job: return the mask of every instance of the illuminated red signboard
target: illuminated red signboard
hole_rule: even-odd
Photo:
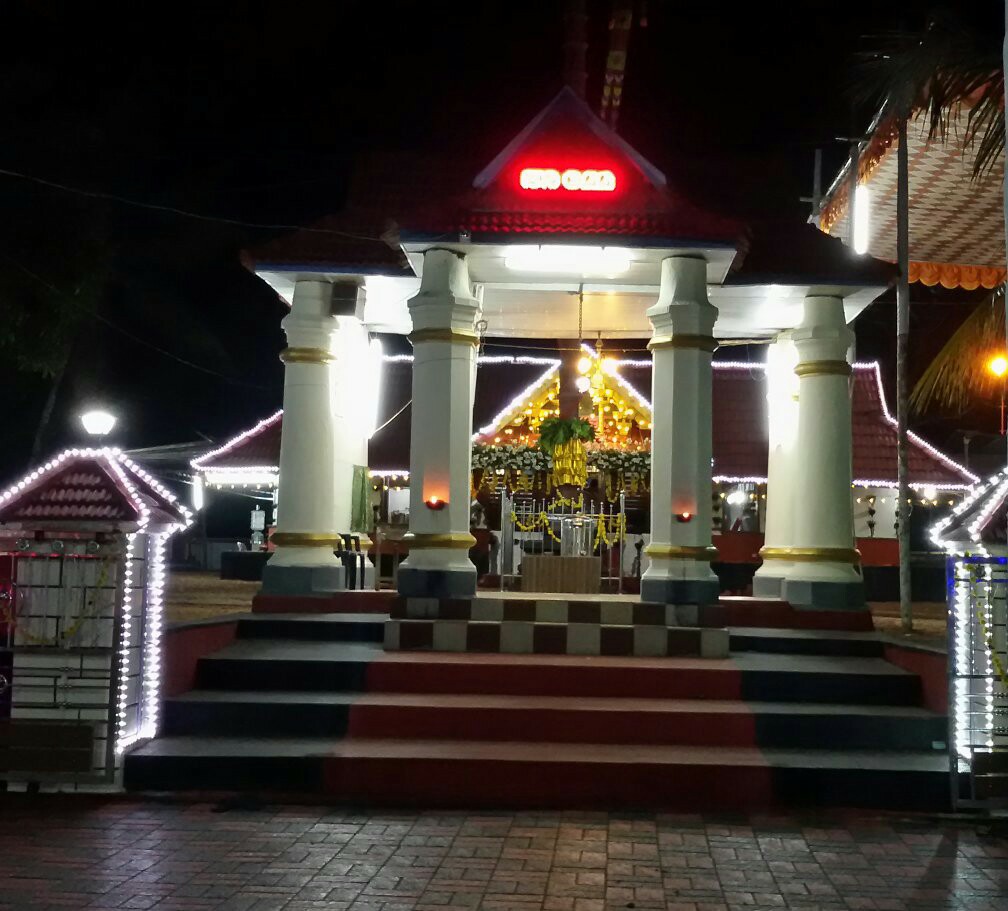
[[[569,168],[562,170],[551,168],[525,168],[520,171],[519,180],[520,187],[527,190],[550,190],[612,192],[616,189],[616,177],[613,171],[605,169],[583,169]]]

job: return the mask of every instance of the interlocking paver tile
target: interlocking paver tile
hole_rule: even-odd
[[[572,813],[376,814],[294,806],[216,812],[207,804],[161,804],[116,800],[0,797],[0,911],[67,909],[154,911],[469,911],[597,911],[633,908],[672,911],[905,911],[1002,911],[1008,892],[1008,841],[974,823],[903,816],[840,814],[813,820],[785,816],[705,818],[697,815]]]

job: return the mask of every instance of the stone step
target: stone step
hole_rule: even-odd
[[[266,640],[246,639],[237,641],[223,649],[199,659],[196,672],[197,687],[205,689],[258,690],[304,690],[351,691],[363,689],[369,664],[385,653],[380,645],[372,643],[309,641],[290,639]]]
[[[858,632],[868,632],[874,629],[871,613],[867,610],[818,610],[793,608],[788,602],[778,599],[737,596],[722,596],[717,604],[701,607],[698,612],[698,624],[705,627],[751,627],[819,630],[844,630]]]
[[[168,699],[163,708],[161,733],[166,736],[298,736],[509,741],[603,742],[608,743],[851,749],[931,749],[944,746],[947,720],[923,709],[909,707],[698,700],[382,693],[349,693],[203,690]]]
[[[878,658],[870,658],[742,653],[723,660],[692,658],[656,658],[592,656],[473,654],[433,653],[392,653],[371,665],[368,672],[368,690],[374,692],[466,693],[597,697],[733,699],[778,702],[862,703],[876,705],[919,705],[920,678]]]
[[[390,650],[518,654],[616,655],[650,657],[681,656],[701,656],[707,658],[726,658],[729,650],[728,632],[722,629],[644,624],[612,624],[593,622],[554,622],[531,620],[514,620],[392,619],[386,626],[385,647]]]
[[[382,643],[387,615],[373,613],[311,614],[278,614],[258,613],[242,617],[238,622],[237,639],[274,639],[320,641],[337,641]]]
[[[638,808],[703,811],[748,811],[783,805],[820,805],[928,809],[944,808],[948,802],[948,775],[946,755],[914,751],[892,752],[723,748],[575,743],[420,741],[372,739],[273,739],[164,737],[131,752],[125,764],[125,786],[131,790],[258,790],[320,793],[341,802],[364,805],[482,808]]]
[[[729,631],[729,649],[734,653],[745,651],[778,654],[801,654],[826,656],[883,657],[885,653],[885,643],[873,632],[856,632],[840,630],[817,630],[752,627],[731,627]]]
[[[253,639],[238,641],[220,651],[200,659],[196,670],[199,689],[397,692],[694,699],[740,699],[760,701],[918,705],[920,678],[877,658],[740,653],[729,659],[612,657],[596,656],[384,652],[377,644]]]
[[[252,613],[266,613],[327,614],[348,613],[352,614],[369,613],[388,614],[392,606],[398,599],[398,594],[393,591],[380,591],[359,590],[353,591],[336,592],[330,595],[304,596],[258,594],[252,598]]]

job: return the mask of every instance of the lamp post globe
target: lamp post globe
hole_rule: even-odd
[[[80,421],[85,432],[90,436],[100,438],[106,437],[114,428],[117,422],[115,415],[105,409],[90,409],[80,414]]]

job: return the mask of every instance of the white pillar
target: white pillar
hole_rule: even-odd
[[[467,553],[476,542],[470,532],[470,511],[472,420],[477,336],[474,330],[478,308],[470,283],[465,258],[451,251],[436,249],[425,252],[421,289],[408,303],[413,329],[410,338],[414,348],[411,427],[409,554],[398,570],[398,589],[405,596],[438,597],[473,597],[476,591],[476,571]],[[432,498],[445,505],[439,509],[430,508]]]
[[[768,471],[765,534],[765,547],[779,550],[793,546],[794,488],[793,474],[798,432],[798,399],[799,379],[794,371],[797,365],[798,353],[789,332],[782,332],[768,348],[765,381],[768,429]],[[792,564],[779,558],[765,561],[756,573],[753,582],[753,595],[759,597],[780,597],[783,576]]]
[[[284,406],[278,486],[278,528],[272,539],[276,547],[263,573],[263,592],[270,594],[319,594],[344,588],[344,569],[334,552],[341,531],[349,530],[349,480],[344,484],[345,463],[337,457],[337,449],[343,445],[342,408],[337,405],[336,362],[341,347],[338,339],[341,320],[352,327],[357,322],[353,299],[334,299],[332,283],[324,281],[297,281],[290,313],[282,322],[289,346],[280,354],[285,365]]]
[[[846,325],[842,297],[813,294],[805,299],[802,323],[791,333],[798,356],[794,371],[799,380],[797,436],[791,467],[792,537],[789,546],[766,545],[761,553],[765,562],[781,561],[783,566],[781,596],[795,606],[829,609],[865,608],[862,578],[858,571],[859,557],[855,547],[851,490],[852,474],[852,433],[848,354],[854,335]]]
[[[706,264],[703,259],[677,256],[663,260],[658,302],[646,312],[654,331],[649,347],[652,352],[651,542],[646,549],[651,562],[641,579],[641,600],[686,605],[714,603],[719,595],[719,583],[709,564],[718,555],[712,544],[711,511],[712,481],[712,354],[717,345],[712,333],[718,310],[707,299]]]

